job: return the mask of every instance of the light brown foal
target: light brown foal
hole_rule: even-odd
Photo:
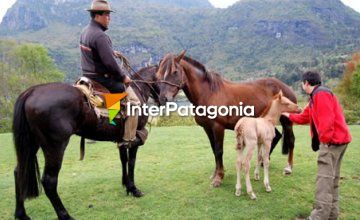
[[[263,162],[264,168],[264,184],[267,192],[271,192],[271,188],[269,184],[269,158],[271,143],[275,135],[275,126],[279,120],[282,112],[299,112],[300,110],[297,104],[294,103],[284,96],[281,91],[275,95],[259,118],[243,117],[238,121],[234,129],[237,139],[237,143],[236,147],[237,153],[237,160],[236,164],[237,176],[236,190],[235,195],[240,197],[241,193],[241,182],[240,171],[244,166],[247,192],[251,199],[256,199],[256,196],[252,188],[249,175],[251,159],[256,146],[258,146],[258,154],[257,163],[255,171],[255,180],[259,180],[259,169],[261,162]],[[248,151],[245,158],[243,152],[246,147]]]

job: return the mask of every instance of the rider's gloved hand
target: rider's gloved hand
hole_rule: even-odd
[[[128,86],[132,81],[127,75],[124,79],[123,83]]]

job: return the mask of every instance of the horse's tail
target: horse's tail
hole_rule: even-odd
[[[293,124],[287,117],[281,116],[280,119],[281,124],[283,129],[282,134],[280,132],[276,130],[276,135],[274,140],[276,146],[276,144],[282,137],[282,154],[287,155],[285,154],[289,154],[290,150],[294,148],[295,137],[294,135],[292,126]],[[284,96],[291,100],[292,102],[297,103],[297,100],[296,95],[293,90],[289,86],[284,83],[280,82],[280,88],[283,92]]]
[[[286,155],[287,154],[289,153],[290,149],[293,149],[294,147],[295,137],[293,131],[293,126],[292,128],[293,123],[287,118],[283,116],[280,119],[280,121],[282,125],[283,131],[283,135],[281,135],[278,131],[276,132],[280,134],[275,136],[279,136],[279,140],[282,136],[282,154]]]
[[[83,137],[81,137],[80,148],[80,159],[78,160],[82,161],[84,159],[85,153],[85,138]]]
[[[39,169],[36,154],[39,147],[36,142],[33,134],[31,130],[26,116],[25,109],[25,104],[27,99],[33,92],[34,88],[31,88],[19,96],[16,102],[14,107],[13,124],[12,131],[13,129],[13,138],[16,152],[17,156],[16,179],[17,188],[19,195],[20,199],[33,198],[37,197],[39,194],[39,187],[38,185],[40,181]]]

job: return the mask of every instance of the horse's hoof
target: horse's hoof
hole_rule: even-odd
[[[237,197],[241,196],[241,189],[236,189],[235,194],[235,196],[239,196]]]
[[[18,216],[15,215],[15,219],[20,220],[31,220],[31,218],[30,217],[26,215]]]
[[[25,210],[17,210],[14,215],[15,219],[22,220],[31,220],[31,218],[26,214]]]
[[[220,187],[221,183],[221,181],[216,179],[214,179],[212,183],[212,186],[215,188]]]
[[[63,213],[58,216],[58,219],[61,220],[76,220],[72,217],[66,212],[67,213]]]
[[[270,193],[272,190],[270,186],[266,186],[266,192]]]
[[[254,177],[255,180],[258,181],[260,180],[260,178],[259,174],[255,174]]]
[[[248,193],[250,197],[252,200],[256,200],[257,198],[254,192],[249,192],[251,193]]]
[[[139,189],[136,188],[132,190],[127,190],[127,195],[129,195],[129,193],[133,195],[134,197],[139,198],[144,196],[144,192],[143,194]]]
[[[291,175],[292,173],[292,169],[290,165],[289,165],[285,167],[284,170],[284,174],[287,175]]]

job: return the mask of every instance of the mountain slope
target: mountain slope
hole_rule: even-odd
[[[360,14],[342,4],[340,0],[243,0],[226,9],[214,9],[207,0],[190,1],[140,0],[112,0],[112,6],[116,11],[112,16],[111,26],[108,34],[112,37],[115,48],[124,52],[138,68],[149,60],[157,63],[166,52],[178,52],[186,48],[189,54],[212,69],[218,70],[232,79],[252,78],[264,75],[276,75],[286,80],[295,81],[298,73],[303,68],[315,67],[327,72],[330,77],[337,76],[341,71],[340,63],[344,57],[337,54],[347,54],[360,49]],[[84,9],[88,7],[88,0],[19,0],[8,12],[0,26],[1,35],[25,41],[39,42],[47,46],[61,69],[67,71],[69,80],[75,78],[79,73],[79,62],[78,39],[81,29],[89,22],[89,16]]]

